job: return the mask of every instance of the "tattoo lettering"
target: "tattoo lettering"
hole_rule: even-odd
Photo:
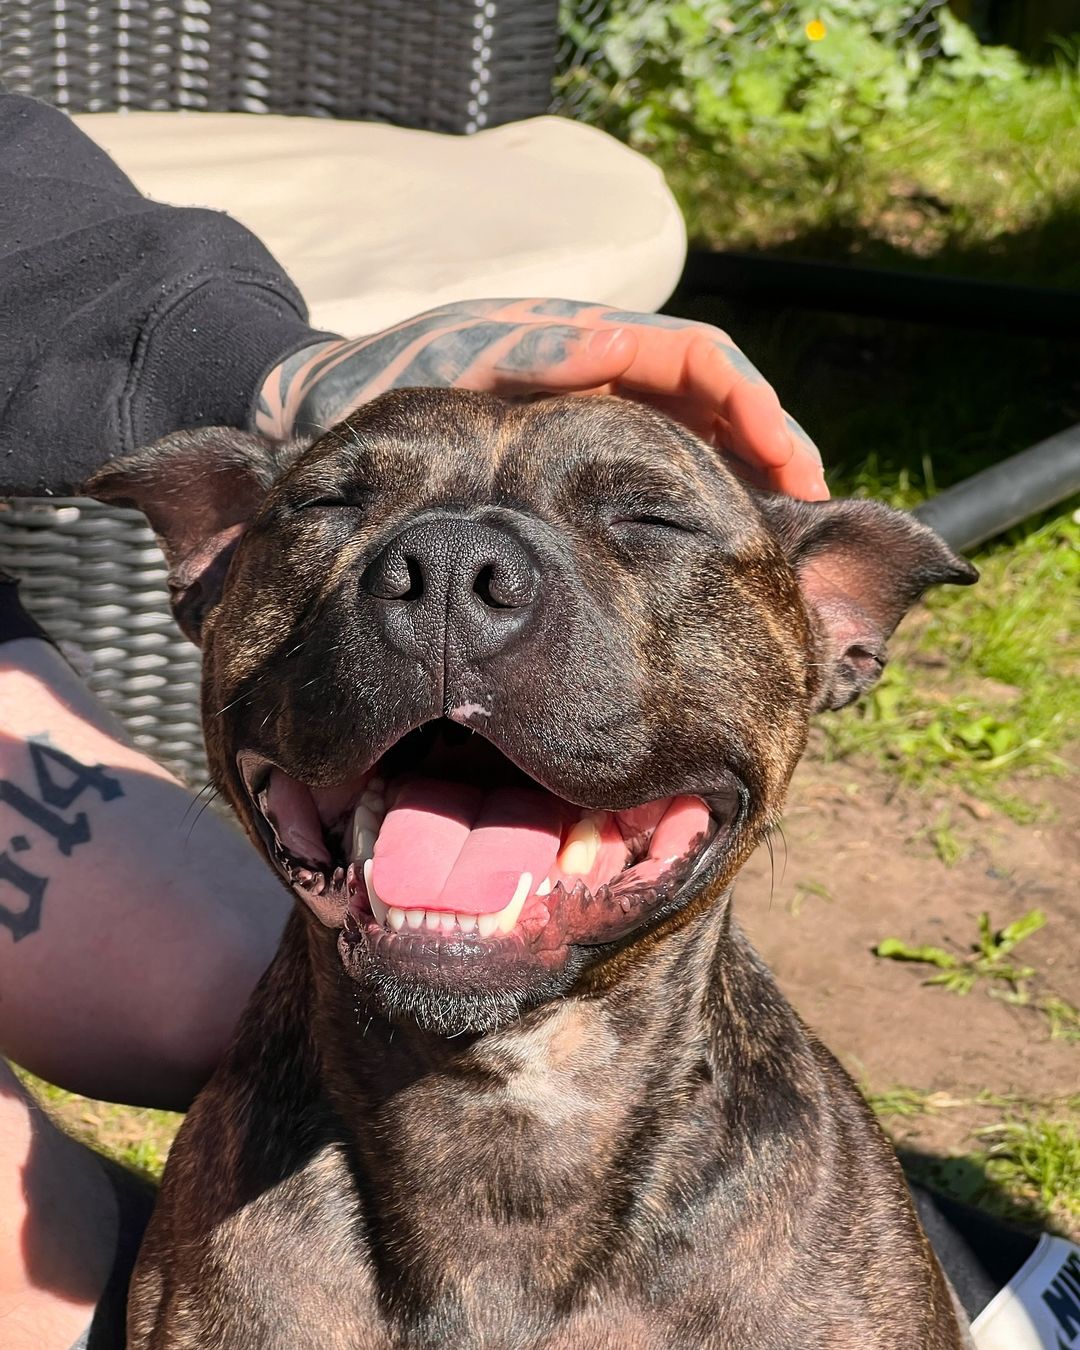
[[[23,868],[6,852],[0,854],[0,895],[4,894],[5,887],[10,886],[25,896],[25,905],[20,909],[11,909],[0,900],[0,924],[10,930],[13,942],[17,942],[37,929],[40,924],[40,915],[47,879],[36,875]]]
[[[38,796],[34,796],[14,782],[0,778],[0,803],[6,804],[43,833],[49,835],[63,856],[70,856],[75,846],[90,841],[91,831],[86,812],[77,812],[71,820],[62,815],[86,790],[93,790],[105,803],[123,795],[123,787],[101,765],[87,766],[39,738],[31,738],[28,743]],[[21,908],[15,910],[0,900],[0,924],[10,930],[13,941],[18,941],[39,928],[42,903],[48,879],[21,866],[8,852],[0,853],[0,895],[7,886],[21,893],[25,902]],[[24,834],[17,834],[8,841],[10,849],[21,854],[33,846]]]

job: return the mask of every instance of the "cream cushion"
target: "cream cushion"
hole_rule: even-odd
[[[80,115],[74,120],[122,166],[140,190],[158,201],[223,209],[257,234],[290,274],[308,302],[314,326],[346,334],[369,332],[445,302],[474,297],[548,296],[601,301],[621,308],[654,311],[670,296],[683,266],[686,243],[683,219],[659,172],[650,162],[600,131],[561,118],[541,117],[459,137],[374,124],[247,114],[131,112]]]

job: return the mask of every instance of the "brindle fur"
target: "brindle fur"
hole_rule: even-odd
[[[621,943],[571,951],[563,967],[532,984],[524,976],[494,1011],[447,988],[394,994],[342,960],[335,933],[300,904],[219,1068],[177,1136],[132,1286],[129,1345],[197,1350],[421,1350],[872,1349],[944,1350],[966,1344],[945,1281],[916,1220],[895,1157],[847,1074],[794,1014],[731,917],[731,881],[776,819],[815,708],[845,703],[879,671],[884,638],[926,585],[974,576],[921,526],[867,503],[813,507],[750,495],[694,438],[651,411],[614,400],[561,399],[515,407],[481,395],[410,390],[378,400],[306,450],[273,451],[226,432],[182,434],[104,472],[90,490],[146,509],[171,555],[179,613],[205,644],[204,717],[212,771],[256,842],[251,805],[235,769],[237,748],[254,747],[306,782],[328,785],[365,766],[411,727],[467,704],[487,707],[480,729],[556,792],[583,805],[616,806],[714,786],[724,766],[744,784],[743,804],[719,861],[698,891]],[[435,508],[488,516],[517,529],[541,563],[546,597],[522,641],[481,663],[444,631],[436,660],[408,664],[383,641],[359,581],[376,550],[408,521]],[[649,528],[616,540],[610,516],[659,499],[695,523],[694,535]],[[204,492],[192,471],[201,455],[220,475]],[[252,520],[229,562],[235,526]],[[333,497],[349,507],[300,507]]]

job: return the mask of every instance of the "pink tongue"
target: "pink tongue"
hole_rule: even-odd
[[[372,878],[379,899],[388,906],[483,914],[501,911],[513,898],[522,873],[531,873],[531,891],[539,886],[553,866],[561,844],[562,813],[558,802],[545,792],[526,788],[503,788],[487,794],[475,786],[434,779],[412,779],[403,786],[384,818],[374,850]]]

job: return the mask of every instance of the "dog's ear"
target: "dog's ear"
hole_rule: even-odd
[[[82,492],[107,503],[137,508],[145,514],[160,543],[169,567],[168,582],[172,607],[181,630],[198,644],[205,619],[220,597],[232,553],[275,480],[300,451],[298,443],[278,444],[256,435],[227,428],[208,428],[174,433],[130,455],[108,463],[83,484]]]
[[[822,649],[815,653],[820,666],[814,711],[841,708],[874,684],[885,664],[887,640],[903,616],[928,588],[942,583],[970,584],[977,580],[977,570],[951,550],[937,534],[907,514],[873,501],[849,500],[809,503],[774,494],[754,493],[759,509],[797,574],[803,597],[815,621]]]

